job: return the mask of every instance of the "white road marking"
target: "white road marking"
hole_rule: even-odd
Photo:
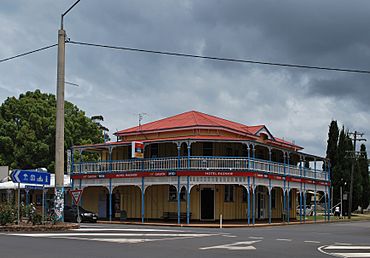
[[[306,243],[313,243],[318,244],[321,242],[319,241],[315,241],[307,240],[303,242]]]
[[[255,241],[250,241],[238,242],[230,244],[219,245],[215,246],[206,247],[198,248],[201,250],[218,249],[237,250],[256,250],[256,249],[252,244],[256,243],[261,241],[262,240],[257,240]]]
[[[104,242],[121,243],[130,243],[134,244],[137,243],[141,243],[149,241],[154,241],[159,240],[161,239],[137,239],[119,238],[112,239],[110,238],[89,238],[91,239],[83,238],[67,238],[65,239],[80,240],[97,241]]]
[[[330,253],[333,255],[341,257],[349,258],[364,257],[370,257],[370,253]]]
[[[218,234],[170,234],[166,233],[162,234],[158,233],[108,233],[86,233],[81,232],[77,233],[21,233],[11,234],[9,235],[19,236],[40,237],[64,237],[85,236],[116,236],[135,237],[167,237],[203,237],[216,235]]]
[[[293,240],[291,239],[276,239],[276,241],[285,241],[290,242]]]
[[[349,250],[353,249],[362,250],[370,250],[370,246],[349,246],[347,245],[345,246],[331,245],[326,247],[323,249],[328,250],[334,250],[332,249],[341,250]]]
[[[141,232],[184,232],[186,231],[172,230],[156,229],[142,228],[144,229],[130,228],[80,228],[78,229],[71,229],[71,231],[81,231],[85,232],[92,231],[96,232],[97,231],[131,231],[136,232],[134,231]]]
[[[221,235],[224,237],[234,238],[238,236],[232,235]]]
[[[345,245],[349,246],[352,244],[348,243],[335,242],[334,245]]]
[[[319,247],[318,250],[322,253],[333,256],[338,257],[349,258],[354,257],[352,258],[361,257],[366,257],[370,258],[370,252],[366,252],[366,254],[364,251],[370,250],[370,246],[352,245],[347,244],[345,245],[338,245],[337,243],[333,245],[323,246]],[[341,252],[337,252],[341,250],[343,251]],[[344,251],[349,251],[347,252],[342,252]]]
[[[261,237],[251,236],[247,238],[254,239],[264,239],[264,237]]]

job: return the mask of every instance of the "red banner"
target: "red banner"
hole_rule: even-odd
[[[223,176],[236,177],[252,177],[269,179],[276,180],[284,180],[292,182],[305,183],[309,184],[330,185],[330,182],[320,181],[316,181],[311,179],[299,178],[288,176],[284,176],[268,174],[264,174],[256,172],[227,171],[171,171],[169,172],[137,172],[117,173],[95,174],[75,174],[71,175],[71,179],[103,179],[126,178],[149,177],[156,177],[179,176],[214,176],[219,177]]]

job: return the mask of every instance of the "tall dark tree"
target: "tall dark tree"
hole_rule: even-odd
[[[327,144],[326,157],[326,158],[330,159],[331,171],[330,178],[333,178],[333,170],[337,162],[338,141],[339,133],[338,125],[336,120],[332,120],[334,121],[331,121],[329,128]]]
[[[349,190],[350,177],[351,165],[351,160],[349,157],[349,151],[352,151],[353,149],[351,140],[343,127],[341,131],[340,131],[336,157],[335,159],[336,161],[333,171],[332,183],[333,187],[333,197],[334,201],[333,206],[340,202],[341,199],[340,194],[340,187],[342,186],[344,192],[348,192]]]
[[[369,170],[368,157],[367,159],[366,147],[363,143],[360,148],[360,155],[358,161],[358,165],[359,173],[361,176],[362,182],[361,180],[362,186],[361,184],[362,191],[359,205],[360,205],[362,209],[366,209],[369,205],[370,201],[370,187]]]
[[[363,190],[363,182],[361,172],[359,167],[359,163],[356,159],[355,161],[355,166],[353,180],[353,189],[352,206],[352,212],[358,209],[359,206],[361,206],[361,202]]]
[[[7,165],[11,168],[16,168],[27,169],[40,167],[44,167],[53,172],[54,170],[55,148],[55,126],[56,100],[54,95],[41,93],[38,89],[34,92],[28,92],[20,95],[18,99],[14,97],[8,97],[0,107],[0,165]],[[65,150],[75,145],[98,143],[103,141],[102,136],[98,127],[90,118],[86,117],[84,112],[72,103],[65,101]]]

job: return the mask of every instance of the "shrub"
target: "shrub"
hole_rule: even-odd
[[[8,224],[13,223],[16,217],[15,215],[15,211],[13,206],[9,204],[0,204],[0,225],[4,226],[4,225]]]
[[[36,208],[33,203],[30,204],[24,207],[24,211],[21,212],[25,215],[26,215],[27,219],[27,223],[31,223],[34,225],[43,223],[42,222],[42,216],[38,214],[37,215]]]

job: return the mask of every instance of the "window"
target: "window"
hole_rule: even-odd
[[[248,192],[246,188],[244,187],[242,187],[242,202],[247,202],[248,200]]]
[[[38,206],[42,206],[42,194],[37,194],[36,197],[36,205]]]
[[[230,147],[226,147],[226,156],[232,156],[232,148]]]
[[[180,201],[185,201],[186,199],[186,191],[185,187],[182,187],[180,193]]]
[[[276,189],[272,189],[271,194],[271,208],[274,209],[276,208]]]
[[[168,200],[171,201],[176,201],[177,199],[177,191],[175,186],[171,185],[170,184],[169,189]]]
[[[248,155],[248,149],[247,145],[243,144],[242,147],[242,157],[247,157]]]
[[[177,201],[177,190],[175,186],[171,185],[169,187],[169,193],[168,197],[169,196],[168,200],[171,201]],[[187,193],[185,187],[182,187],[180,193],[180,201],[185,201],[186,199]]]
[[[157,158],[158,156],[158,144],[153,144],[149,146],[151,147],[150,148],[151,158]]]
[[[1,202],[3,203],[7,202],[7,193],[1,193]]]
[[[225,185],[225,192],[224,201],[227,202],[231,202],[235,201],[233,199],[234,189],[234,185]]]
[[[213,143],[211,142],[204,142],[203,145],[203,156],[213,156]]]

